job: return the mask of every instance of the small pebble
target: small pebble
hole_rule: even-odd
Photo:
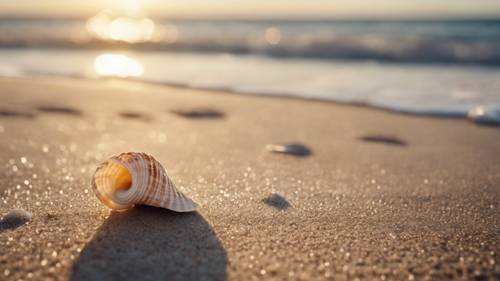
[[[12,228],[10,229],[16,228],[26,223],[31,220],[32,216],[32,214],[22,209],[13,209],[8,213],[4,216],[0,222],[0,228]]]
[[[473,108],[468,112],[467,117],[472,121],[479,124],[488,125],[500,125],[500,108],[498,108],[490,106],[478,106],[474,108]]]
[[[286,198],[280,195],[275,193],[262,200],[264,203],[279,210],[285,210],[290,207],[290,204]]]
[[[278,153],[282,153],[297,156],[307,156],[311,154],[311,150],[307,147],[301,144],[293,143],[289,143],[291,144],[269,144],[265,147],[268,151]]]

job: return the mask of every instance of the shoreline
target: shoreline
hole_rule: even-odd
[[[423,118],[452,119],[466,120],[478,126],[487,127],[496,127],[499,125],[493,124],[486,124],[476,123],[467,116],[467,112],[463,114],[450,112],[446,113],[428,112],[417,112],[409,110],[400,110],[382,106],[372,105],[368,103],[343,101],[339,101],[328,99],[324,99],[313,97],[306,97],[291,95],[285,93],[281,94],[251,93],[245,93],[223,87],[195,87],[180,83],[175,83],[148,81],[131,78],[106,77],[98,78],[92,78],[80,76],[70,76],[52,75],[34,75],[10,77],[4,76],[0,76],[0,80],[18,79],[23,80],[23,79],[48,80],[54,79],[84,81],[108,82],[118,81],[128,83],[133,83],[177,89],[186,90],[192,90],[227,95],[234,95],[267,98],[274,99],[272,98],[286,99],[319,103],[332,104],[341,106],[356,107],[385,112],[403,116],[411,116]]]

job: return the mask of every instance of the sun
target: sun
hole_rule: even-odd
[[[141,42],[150,41],[154,38],[155,24],[151,19],[147,18],[118,17],[114,17],[106,13],[101,13],[87,20],[86,27],[89,33],[91,33],[94,37],[105,40],[120,41],[124,41],[130,43],[136,43]]]
[[[87,31],[96,38],[103,40],[116,41],[123,41],[129,43],[136,43],[150,41],[153,39],[155,30],[155,23],[149,18],[145,14],[142,1],[138,0],[113,0],[113,5],[87,20],[86,25]]]

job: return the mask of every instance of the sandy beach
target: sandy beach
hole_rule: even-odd
[[[171,87],[118,80],[77,80],[58,78],[1,78],[0,83],[0,216],[17,207],[33,213],[32,221],[19,227],[0,229],[0,280],[500,280],[500,131],[498,127],[479,126],[464,119],[423,117],[399,114],[368,108],[288,98],[246,96],[220,92]],[[97,164],[111,155],[127,151],[145,151],[161,161],[181,190],[201,205],[199,212],[182,214],[151,207],[137,207],[123,213],[114,213],[104,207],[91,191],[90,181]],[[301,143],[311,149],[311,154],[300,157],[267,152],[265,145],[283,142]],[[216,114],[178,114],[208,108]]]

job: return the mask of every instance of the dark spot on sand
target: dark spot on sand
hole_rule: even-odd
[[[271,152],[287,154],[301,157],[308,156],[312,153],[310,149],[306,146],[298,143],[283,143],[279,144],[268,144],[266,147],[267,150]]]
[[[172,110],[171,112],[179,116],[187,118],[198,119],[211,119],[222,118],[226,115],[224,113],[219,111],[207,108],[198,108],[200,109],[180,110]]]
[[[280,195],[275,193],[266,198],[263,199],[262,202],[278,210],[284,210],[288,209],[291,205],[290,204],[286,198]]]
[[[141,113],[132,111],[124,111],[119,113],[119,116],[126,119],[131,119],[144,120],[148,120],[149,118],[145,115]]]
[[[32,214],[22,209],[13,209],[8,213],[4,216],[0,222],[0,231],[6,229],[14,229],[30,221],[32,217]]]
[[[48,220],[46,221],[53,220],[57,219],[57,215],[53,213],[48,213],[45,215],[45,219]]]
[[[42,112],[49,113],[60,114],[73,115],[77,116],[82,115],[82,112],[79,110],[74,108],[68,107],[62,107],[44,106],[40,106],[36,109]]]
[[[128,111],[126,112],[120,112],[119,114],[121,117],[133,119],[139,119],[145,117],[140,113]]]
[[[4,117],[21,118],[34,118],[35,116],[35,115],[31,113],[23,112],[8,110],[0,110],[0,117]]]
[[[367,142],[377,143],[390,145],[401,146],[406,146],[407,144],[406,142],[402,140],[395,137],[379,135],[369,135],[361,137],[359,139],[364,141]]]

